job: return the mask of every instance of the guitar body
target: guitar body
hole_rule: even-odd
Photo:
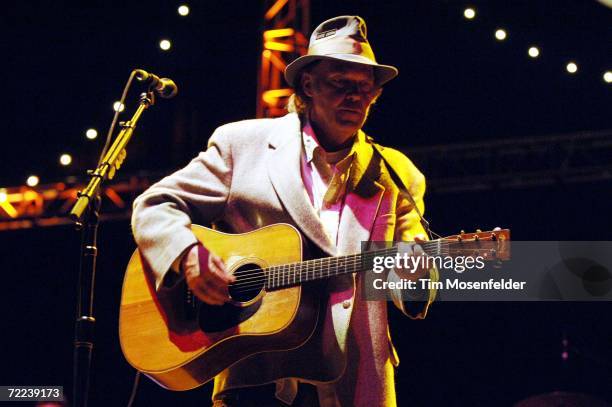
[[[318,297],[308,284],[266,292],[262,287],[264,275],[261,269],[277,265],[300,262],[302,257],[302,241],[298,231],[288,224],[276,224],[243,234],[228,234],[194,225],[193,232],[208,249],[221,257],[230,271],[237,277],[236,289],[230,293],[235,301],[221,306],[210,306],[203,303],[196,305],[183,281],[170,288],[162,288],[156,293],[154,277],[137,249],[131,257],[125,275],[120,309],[119,334],[123,353],[130,364],[164,387],[173,390],[187,390],[204,384],[226,368],[255,353],[293,349],[305,343],[316,327],[319,312]]]

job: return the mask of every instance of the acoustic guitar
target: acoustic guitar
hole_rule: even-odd
[[[351,255],[313,259],[302,261],[302,239],[298,230],[287,224],[275,224],[242,234],[229,234],[194,225],[192,229],[197,238],[206,244],[207,248],[221,257],[237,280],[228,287],[232,301],[220,306],[212,306],[198,300],[188,289],[183,279],[171,287],[156,291],[154,279],[145,260],[137,249],[132,255],[125,274],[120,308],[119,331],[122,350],[129,363],[165,388],[173,390],[186,390],[202,385],[231,365],[255,353],[294,349],[305,343],[315,329],[319,316],[319,287],[312,287],[314,282],[342,274],[361,272],[371,267],[373,256],[394,256],[398,248],[394,246]],[[510,231],[505,229],[485,232],[464,233],[422,243],[423,250],[429,255],[456,256],[481,256],[485,259],[499,261],[509,259]]]

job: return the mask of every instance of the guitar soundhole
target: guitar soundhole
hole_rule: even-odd
[[[247,302],[257,297],[264,287],[265,279],[265,275],[262,269],[257,264],[245,264],[234,271],[234,276],[236,277],[236,281],[229,285],[229,293],[233,300],[237,302]]]

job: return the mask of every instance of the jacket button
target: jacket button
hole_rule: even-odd
[[[344,309],[348,309],[351,305],[351,301],[349,300],[344,300],[342,304],[342,305]]]

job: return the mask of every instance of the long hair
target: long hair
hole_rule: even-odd
[[[303,74],[307,72],[311,72],[312,70],[320,61],[315,61],[305,66],[299,71],[294,79],[294,93],[288,99],[286,107],[289,113],[297,113],[302,116],[308,109],[310,102],[310,97],[303,92],[302,81]]]

